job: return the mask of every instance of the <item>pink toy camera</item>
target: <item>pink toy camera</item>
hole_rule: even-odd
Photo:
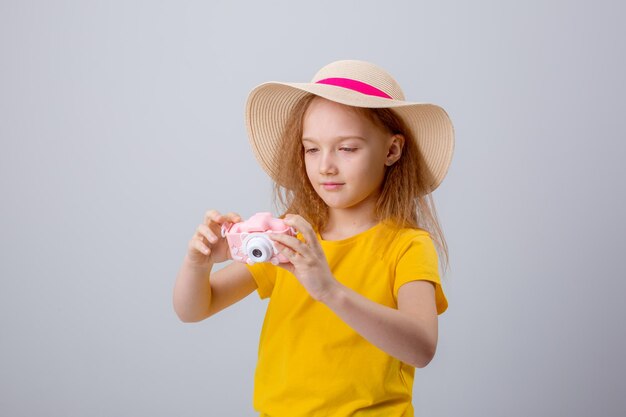
[[[295,230],[285,224],[283,220],[272,217],[271,213],[267,212],[262,212],[254,215],[245,221],[237,223],[226,223],[222,225],[221,231],[222,237],[226,237],[233,260],[244,262],[250,265],[259,262],[270,262],[275,265],[282,263],[288,263],[289,261],[284,255],[280,254],[268,234],[284,234],[292,236],[296,235]]]

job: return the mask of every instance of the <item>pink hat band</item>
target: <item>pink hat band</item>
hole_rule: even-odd
[[[316,84],[323,84],[346,88],[366,95],[375,96],[390,99],[392,99],[392,97],[386,93],[379,89],[369,84],[356,80],[348,78],[343,78],[335,77],[333,78],[327,78],[317,81]]]

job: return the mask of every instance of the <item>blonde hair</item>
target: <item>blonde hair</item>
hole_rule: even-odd
[[[402,120],[390,109],[382,109],[350,107],[382,129],[392,134],[402,134],[405,139],[401,157],[397,162],[386,168],[380,194],[376,204],[375,213],[377,220],[394,226],[397,231],[402,228],[422,229],[429,232],[442,259],[442,273],[448,269],[448,248],[437,216],[434,202],[431,192],[432,176],[411,133]],[[328,222],[328,207],[315,191],[307,176],[302,141],[304,115],[315,95],[307,94],[297,102],[290,114],[283,131],[278,152],[275,156],[280,162],[273,189],[274,193],[274,203],[283,218],[288,213],[299,214],[309,222],[317,232],[321,232]]]

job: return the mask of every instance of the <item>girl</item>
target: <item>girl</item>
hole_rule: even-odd
[[[240,215],[209,210],[191,240],[174,288],[174,307],[180,319],[187,322],[204,320],[256,290],[261,298],[270,298],[260,338],[258,362],[255,375],[254,406],[263,416],[413,416],[412,390],[415,367],[424,368],[435,355],[438,336],[438,316],[448,307],[439,277],[436,244],[447,259],[447,248],[437,220],[431,193],[443,180],[452,158],[454,139],[453,128],[445,111],[436,105],[407,102],[397,82],[381,68],[363,61],[337,61],[321,69],[310,83],[264,83],[254,89],[247,100],[246,121],[252,148],[263,169],[275,180],[275,198],[285,209],[281,217],[299,233],[296,237],[275,235],[271,238],[290,262],[276,266],[269,263],[246,264],[235,262],[212,274],[212,265],[231,259],[226,240],[219,235],[222,223],[242,221]]]

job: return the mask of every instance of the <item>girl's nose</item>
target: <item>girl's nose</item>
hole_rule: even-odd
[[[320,174],[327,175],[332,175],[337,173],[337,168],[334,160],[334,156],[332,152],[324,152],[320,159],[319,170]]]

